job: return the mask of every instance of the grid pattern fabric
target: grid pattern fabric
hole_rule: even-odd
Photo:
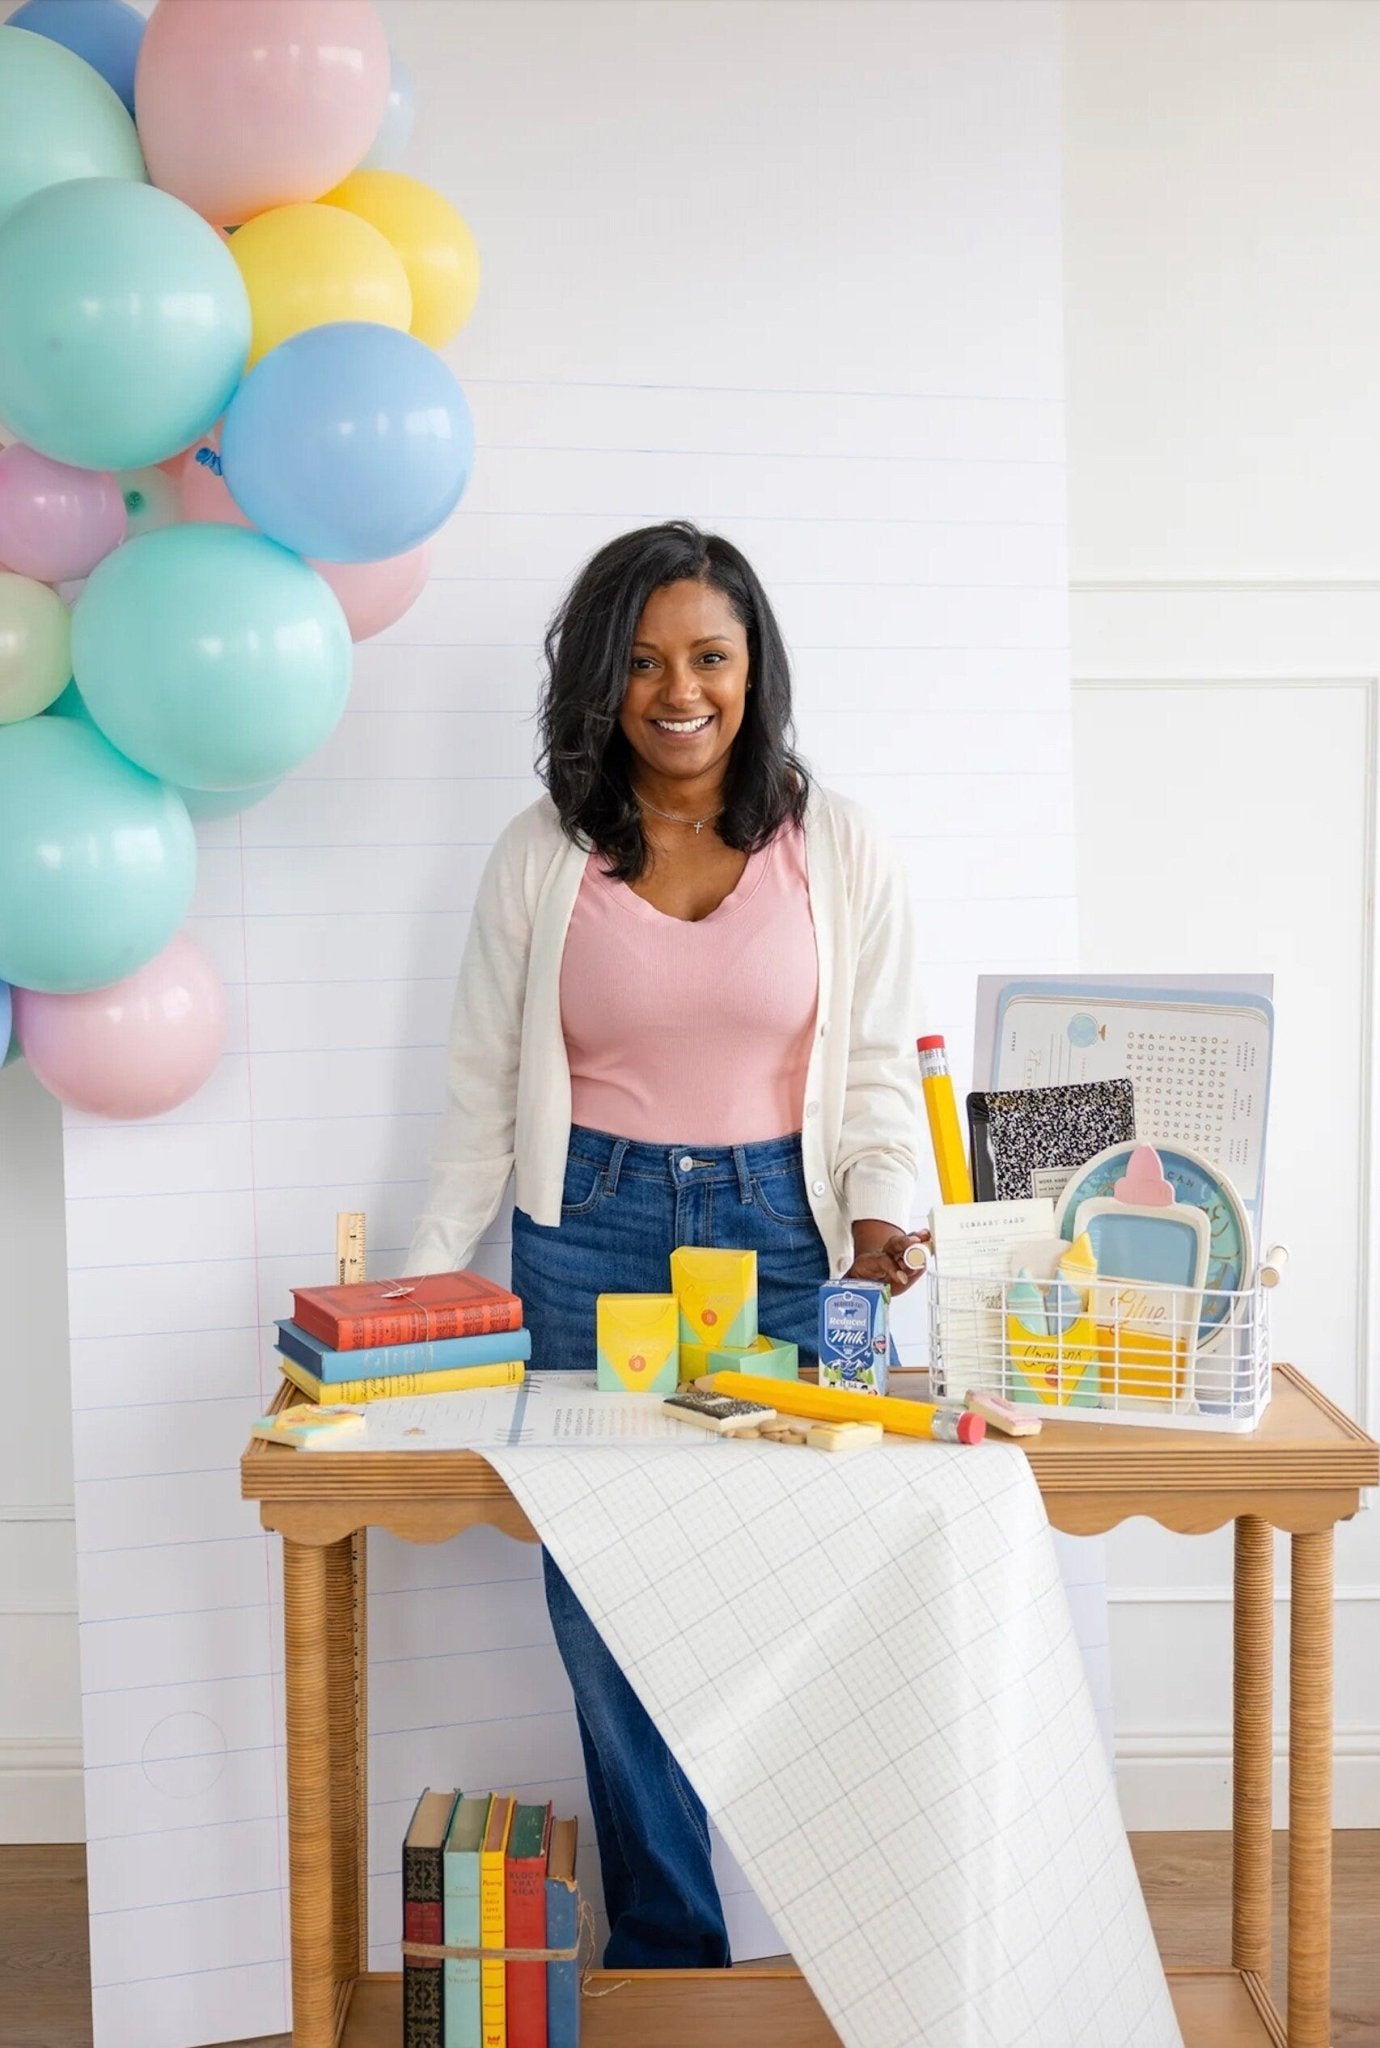
[[[708,1458],[696,1447],[520,1447],[485,1452],[511,1487],[664,1734],[848,2048],[1182,2048],[1093,1715],[1044,1511],[1026,1460],[1014,1449],[891,1443],[849,1459],[744,1442]]]

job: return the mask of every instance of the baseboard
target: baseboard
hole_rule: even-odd
[[[1125,1823],[1129,1831],[1223,1830],[1231,1823],[1231,1742],[1227,1731],[1202,1733],[1119,1733],[1116,1745],[1116,1782]],[[1334,1739],[1334,1824],[1340,1828],[1380,1828],[1380,1728],[1339,1728]],[[1287,1735],[1275,1734],[1273,1782],[1274,1826],[1287,1826]]]
[[[81,1742],[76,1738],[0,1737],[0,1844],[83,1842],[85,1837]]]

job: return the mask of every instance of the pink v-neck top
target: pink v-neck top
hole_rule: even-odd
[[[764,849],[750,856],[737,886],[709,916],[694,923],[666,915],[605,872],[598,854],[589,857],[568,928],[560,977],[562,1023],[571,1076],[573,1123],[645,1143],[720,1145],[749,1144],[800,1132],[818,994],[818,975],[803,831],[788,825]]]

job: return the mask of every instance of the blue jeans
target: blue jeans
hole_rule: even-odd
[[[670,1254],[681,1243],[750,1250],[758,1253],[759,1321],[764,1333],[798,1343],[803,1364],[814,1364],[819,1283],[829,1277],[827,1254],[810,1211],[797,1137],[738,1147],[652,1146],[577,1127],[571,1131],[559,1227],[538,1226],[520,1209],[513,1218],[513,1287],[523,1301],[535,1369],[594,1369],[595,1303],[599,1292],[667,1292]],[[609,1969],[726,1967],[730,1961],[727,1933],[712,1867],[706,1811],[558,1568],[544,1552],[547,1601],[555,1637],[574,1692],[610,1924],[604,1965]]]

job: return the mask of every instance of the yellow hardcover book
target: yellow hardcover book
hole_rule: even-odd
[[[697,1247],[679,1247],[671,1254],[671,1285],[679,1304],[681,1345],[713,1348],[748,1349],[758,1337],[758,1285],[756,1252]]]
[[[283,1373],[308,1399],[336,1404],[358,1404],[380,1399],[429,1393],[443,1393],[518,1384],[524,1379],[525,1367],[522,1361],[458,1368],[427,1374],[411,1374],[327,1384],[307,1368],[279,1353]]]
[[[501,1949],[505,1944],[505,1858],[517,1801],[511,1796],[494,1794],[491,1798],[480,1855],[480,1947]],[[506,1963],[481,1959],[481,2028],[482,2048],[507,2048],[506,2011]]]

